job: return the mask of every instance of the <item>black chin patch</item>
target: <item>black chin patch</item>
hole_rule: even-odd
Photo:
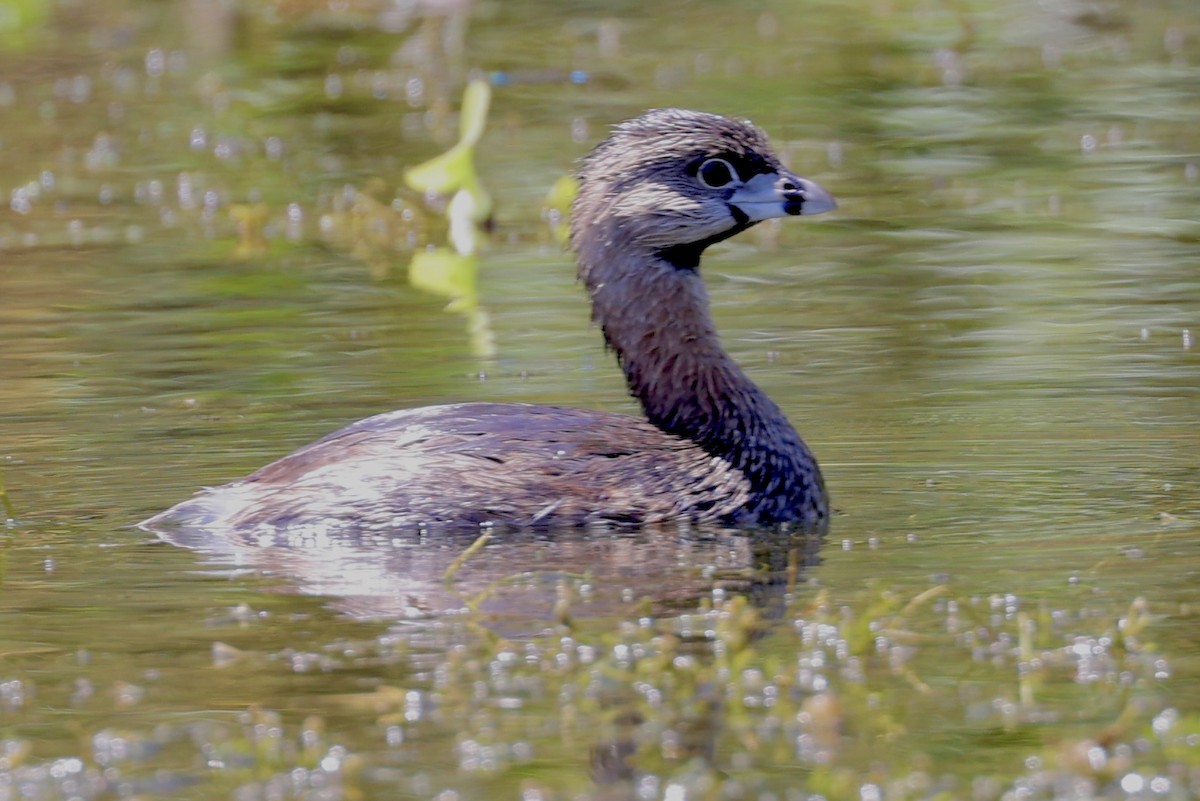
[[[679,269],[694,271],[698,269],[701,256],[703,252],[708,246],[725,240],[749,228],[754,224],[744,214],[737,210],[733,210],[738,221],[735,226],[725,231],[700,241],[659,249],[655,255]]]
[[[707,247],[736,235],[749,228],[754,224],[742,210],[730,204],[728,209],[735,222],[733,227],[725,231],[700,241],[661,249],[655,254],[678,269],[697,270],[699,265],[701,255]]]
[[[658,250],[656,255],[677,269],[694,271],[698,269],[701,255],[708,243],[696,243],[674,246]]]

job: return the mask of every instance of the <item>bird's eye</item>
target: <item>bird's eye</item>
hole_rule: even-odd
[[[724,187],[735,181],[740,180],[733,166],[726,160],[719,158],[712,158],[704,161],[697,170],[697,177],[704,186],[715,189]]]

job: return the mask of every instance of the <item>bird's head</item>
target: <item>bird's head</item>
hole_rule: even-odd
[[[580,188],[572,209],[571,242],[578,251],[597,246],[634,248],[664,257],[679,267],[694,268],[703,249],[769,218],[815,214],[837,207],[831,195],[816,183],[792,173],[782,165],[762,131],[753,124],[713,114],[677,109],[658,109],[621,124],[583,160],[579,172]]]

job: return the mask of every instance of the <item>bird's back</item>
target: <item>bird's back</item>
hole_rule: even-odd
[[[360,420],[258,470],[240,482],[204,491],[144,523],[151,530],[176,526],[242,530],[340,526],[368,528],[427,525],[471,527],[492,522],[526,525],[644,524],[669,520],[730,521],[748,503],[750,487],[741,472],[685,439],[669,435],[644,420],[630,416],[570,408],[506,403],[466,403],[397,411]]]

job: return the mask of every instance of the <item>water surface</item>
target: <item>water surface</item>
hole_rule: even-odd
[[[6,613],[0,620],[0,798],[636,798],[640,799],[1189,798],[1200,796],[1200,310],[1200,12],[1192,3],[452,3],[60,2],[22,2],[0,25],[0,308],[0,470],[12,509],[0,563]],[[723,531],[503,533],[442,582],[469,541],[426,536],[197,551],[167,545],[129,526],[202,486],[224,482],[356,418],[393,408],[476,399],[555,403],[635,413],[542,208],[551,186],[616,121],[663,104],[750,116],[767,129],[791,165],[838,196],[837,214],[763,227],[712,250],[703,265],[726,346],[788,413],[821,460],[838,513],[824,543]],[[413,250],[447,242],[442,208],[404,189],[403,171],[453,143],[457,102],[470,75],[488,76],[495,95],[477,166],[495,201],[496,228],[480,257],[472,308],[409,285]]]

